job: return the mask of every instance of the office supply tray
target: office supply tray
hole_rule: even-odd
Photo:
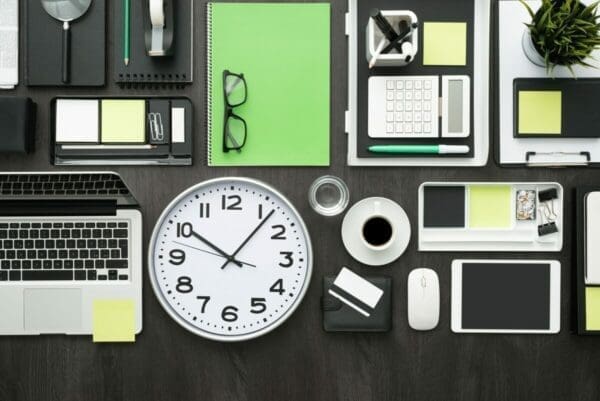
[[[346,131],[348,135],[348,165],[380,166],[481,166],[486,164],[489,150],[489,34],[490,0],[459,0],[450,2],[438,0],[408,0],[400,4],[392,0],[363,1],[349,0],[349,11],[346,15],[346,32],[349,43],[349,103],[345,119]],[[468,75],[471,80],[471,134],[468,138],[378,139],[368,137],[368,78],[372,75]],[[424,21],[467,22],[467,66],[423,66],[423,34],[419,33],[419,52],[413,62],[406,67],[369,69],[365,56],[366,28],[369,16],[369,10],[374,7],[386,10],[404,9],[413,11],[418,17],[420,31]],[[433,145],[441,143],[451,145],[468,145],[471,151],[466,155],[437,155],[433,157],[424,157],[420,155],[405,155],[394,157],[371,153],[366,149],[372,145],[403,144],[426,144]]]

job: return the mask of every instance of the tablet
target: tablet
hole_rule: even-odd
[[[452,264],[451,325],[452,331],[458,333],[532,333],[551,334],[560,332],[560,265],[559,261],[537,260],[454,260]]]

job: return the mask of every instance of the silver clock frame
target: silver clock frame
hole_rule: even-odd
[[[148,251],[148,268],[151,284],[154,292],[162,307],[169,315],[174,320],[185,329],[201,337],[212,340],[224,342],[237,342],[249,340],[262,336],[274,330],[284,323],[296,310],[302,302],[310,285],[313,271],[313,252],[310,234],[301,215],[290,201],[279,191],[272,186],[262,181],[252,178],[231,176],[206,180],[192,186],[183,191],[171,201],[161,214],[153,230]],[[287,205],[298,220],[300,226],[307,243],[307,273],[302,288],[291,307],[277,320],[265,327],[249,334],[237,336],[224,336],[208,332],[193,325],[180,316],[171,306],[160,289],[155,271],[154,260],[154,254],[158,232],[170,211],[184,198],[204,187],[231,181],[259,186],[277,197]]]

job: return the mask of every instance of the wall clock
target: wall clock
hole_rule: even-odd
[[[206,181],[189,188],[174,199],[161,215],[153,231],[149,251],[149,272],[154,291],[161,304],[171,317],[186,329],[205,338],[222,341],[239,341],[254,338],[267,333],[282,324],[296,309],[305,295],[312,273],[312,249],[309,235],[301,216],[285,197],[269,185],[252,179],[232,177]]]

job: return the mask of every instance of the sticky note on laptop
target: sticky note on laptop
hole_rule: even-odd
[[[99,139],[99,104],[98,100],[70,99],[57,99],[56,104],[55,133],[55,139],[57,143],[97,143]]]
[[[135,342],[135,306],[133,300],[127,299],[118,299],[114,300],[111,299],[107,300],[94,300],[93,305],[93,342]]]
[[[562,95],[561,91],[520,91],[518,95],[518,134],[553,134],[560,135],[562,123]]]
[[[465,66],[467,62],[467,23],[463,22],[425,22],[423,25],[423,65],[454,66]]]
[[[122,100],[112,99],[110,100],[102,100],[101,105],[101,143],[146,143],[146,104],[145,100]]]

